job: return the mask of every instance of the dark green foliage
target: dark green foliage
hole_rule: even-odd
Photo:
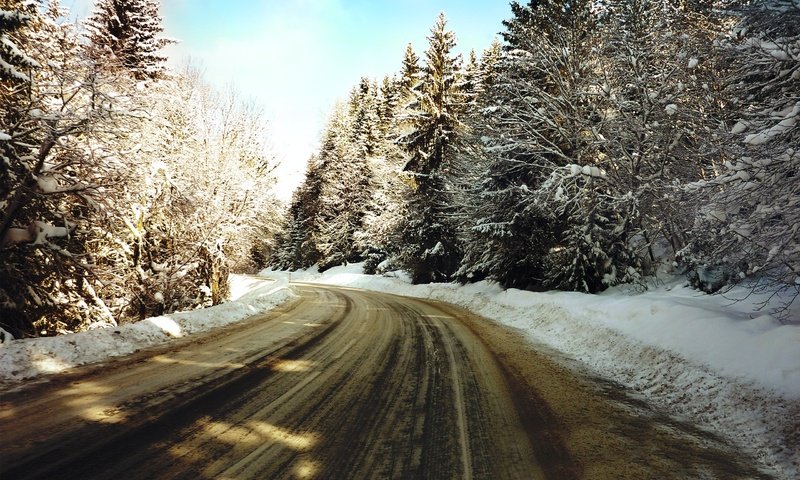
[[[447,220],[446,210],[435,204],[430,203],[430,194],[423,194],[418,191],[409,199],[409,216],[405,221],[401,236],[403,248],[400,258],[400,264],[410,274],[413,284],[449,281],[456,270],[462,255],[454,229]],[[434,188],[441,182],[434,176],[426,181],[429,187]]]
[[[111,55],[123,67],[132,73],[135,78],[140,80],[160,77],[164,71],[166,58],[160,52],[170,41],[160,36],[163,30],[157,2],[153,0],[97,0],[94,11],[86,24],[94,55],[99,59]]]
[[[457,153],[457,140],[464,128],[461,118],[468,104],[468,98],[464,92],[459,58],[452,55],[451,51],[455,45],[455,35],[446,29],[445,17],[442,13],[432,29],[421,81],[412,91],[413,100],[402,116],[408,132],[398,140],[408,157],[404,170],[413,177],[414,187],[408,196],[408,217],[402,227],[402,251],[399,257],[401,265],[409,272],[416,283],[449,280],[457,268],[461,253],[452,216],[452,184],[447,177],[447,170],[453,166]]]
[[[36,15],[37,4],[33,2],[25,2],[17,0],[5,1],[0,2],[0,82],[21,83],[29,80],[26,70],[34,68],[39,65],[35,60],[24,53],[25,28]]]
[[[528,7],[513,4],[514,18],[505,22],[507,51],[494,65],[494,77],[485,87],[481,114],[471,117],[474,141],[479,147],[471,153],[473,163],[486,166],[482,188],[470,216],[475,219],[459,276],[463,280],[487,276],[505,285],[528,288],[574,288],[594,290],[583,286],[600,283],[614,262],[601,262],[593,269],[585,265],[593,256],[594,242],[586,242],[578,233],[592,226],[592,209],[574,207],[586,202],[586,195],[580,188],[565,193],[564,188],[578,180],[572,170],[581,171],[581,166],[598,164],[603,156],[593,127],[599,118],[591,89],[598,62],[591,55],[597,21],[589,1],[568,3],[561,11],[548,2],[533,2]],[[587,258],[586,262],[567,260],[565,253]],[[553,184],[561,188],[555,199],[550,189]],[[556,272],[557,265],[565,270]]]

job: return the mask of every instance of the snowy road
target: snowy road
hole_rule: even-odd
[[[762,478],[746,460],[710,434],[657,413],[613,385],[579,376],[515,334],[456,308],[433,302],[351,289],[298,284],[301,299],[248,322],[113,361],[2,394],[0,402],[0,478],[188,478],[227,479],[294,478],[520,478]]]

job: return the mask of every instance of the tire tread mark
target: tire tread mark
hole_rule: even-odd
[[[317,344],[337,327],[352,309],[352,302],[342,295],[345,300],[344,308],[333,317],[324,328],[310,331],[267,353],[244,367],[219,377],[160,404],[157,412],[148,411],[132,415],[122,431],[115,425],[90,425],[73,434],[74,440],[67,440],[47,449],[37,449],[36,453],[15,464],[4,460],[0,474],[4,478],[12,478],[20,480],[31,478],[74,478],[77,472],[101,463],[105,459],[124,457],[125,444],[148,444],[162,436],[164,431],[171,431],[192,421],[214,405],[226,403],[230,397],[242,394],[252,387],[253,383],[263,381],[270,376],[277,361],[290,355],[300,355]],[[85,462],[81,466],[81,459],[92,459]]]

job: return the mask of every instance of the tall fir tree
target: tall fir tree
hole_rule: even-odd
[[[597,27],[602,12],[596,3],[588,0],[557,2],[533,0],[528,5],[512,4],[513,18],[505,22],[505,51],[497,65],[496,77],[488,82],[481,115],[473,117],[475,148],[469,163],[486,168],[479,199],[474,203],[472,235],[459,274],[463,280],[490,277],[507,286],[527,288],[554,288],[596,291],[616,282],[628,279],[633,256],[619,248],[630,235],[629,229],[617,232],[618,209],[627,215],[637,211],[626,198],[616,198],[600,165],[603,158],[602,143],[595,130],[602,118],[594,93],[595,78],[602,69],[594,50],[600,41]]]
[[[14,83],[28,82],[30,78],[26,71],[39,66],[38,62],[25,52],[24,43],[30,41],[26,31],[38,16],[37,5],[36,1],[4,0],[0,4],[0,81]]]
[[[158,2],[154,0],[97,0],[93,13],[86,23],[89,39],[92,45],[94,54],[98,59],[111,54],[118,64],[131,72],[135,79],[141,80],[157,78],[165,72],[165,58],[160,51],[172,41],[161,37],[163,30]]]
[[[315,154],[309,160],[304,180],[293,193],[292,197],[284,218],[284,223],[276,241],[276,247],[270,259],[271,265],[277,268],[292,270],[307,268],[319,262],[322,255],[317,244],[317,233],[320,228],[321,221],[319,213],[320,209],[319,201],[324,182],[324,173],[327,167],[326,160]]]
[[[349,262],[359,261],[362,249],[357,240],[357,236],[363,229],[363,223],[370,195],[370,174],[367,159],[375,148],[371,134],[376,128],[376,108],[370,83],[366,79],[352,91],[348,104],[338,104],[331,118],[324,136],[320,156],[326,160],[327,166],[319,201],[321,222],[316,241],[322,255],[319,263],[322,270]]]
[[[412,97],[415,89],[418,85],[420,80],[420,74],[419,57],[415,52],[411,43],[409,43],[406,48],[402,64],[400,75],[400,94],[407,98]]]
[[[402,229],[402,241],[404,250],[400,255],[400,262],[410,273],[415,284],[449,280],[457,268],[461,253],[452,217],[451,192],[447,177],[449,168],[454,162],[457,152],[456,147],[457,137],[465,130],[461,118],[465,104],[460,81],[460,57],[451,54],[456,43],[454,32],[448,31],[445,16],[441,13],[431,31],[421,82],[412,90],[414,98],[401,117],[407,130],[399,140],[408,155],[404,169],[413,179],[414,187],[408,199],[408,216]]]
[[[498,68],[502,52],[502,45],[499,40],[495,38],[489,47],[482,54],[480,62],[480,72],[481,94],[482,94],[489,88],[494,85],[497,80]]]

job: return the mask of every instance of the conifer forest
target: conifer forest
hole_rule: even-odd
[[[415,283],[493,280],[506,287],[534,290],[567,290],[594,293],[620,283],[639,284],[666,262],[688,274],[697,287],[711,293],[746,278],[759,278],[754,288],[785,289],[797,295],[800,279],[800,157],[797,119],[800,114],[800,6],[795,2],[616,1],[534,2],[511,4],[511,17],[502,24],[501,39],[466,58],[453,54],[456,38],[442,14],[431,28],[427,49],[418,55],[409,44],[397,74],[379,80],[363,78],[331,114],[318,154],[309,161],[306,178],[293,197],[269,260],[279,269],[300,269],[318,265],[320,270],[351,262],[364,262],[366,274],[404,269]]]
[[[162,50],[167,45],[156,0],[97,0],[88,18],[74,22],[59,0],[0,0],[0,327],[17,338],[72,332],[225,302],[230,272],[254,272],[268,265],[284,271],[362,262],[368,275],[403,269],[414,283],[494,281],[508,288],[596,293],[623,282],[645,288],[645,280],[662,267],[684,272],[698,289],[712,293],[747,279],[754,288],[782,292],[795,302],[800,288],[800,6],[793,0],[538,0],[511,2],[507,20],[497,26],[498,38],[481,52],[457,55],[457,38],[443,14],[433,20],[425,51],[397,51],[397,73],[358,80],[331,112],[303,180],[286,206],[271,192],[278,179],[261,111],[232,91],[218,91],[207,84],[199,68],[168,69]]]

